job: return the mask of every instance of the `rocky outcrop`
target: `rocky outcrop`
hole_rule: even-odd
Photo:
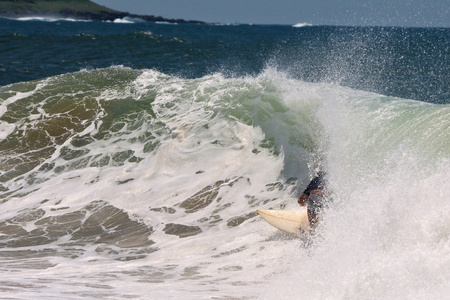
[[[103,6],[98,5],[88,0],[61,0],[57,1],[53,0],[0,0],[0,17],[12,18],[31,17],[39,17],[66,18],[82,20],[105,21],[113,21],[117,19],[130,18],[143,20],[149,22],[185,23],[198,24],[203,24],[206,22],[180,19],[170,19],[159,16],[131,14],[127,12],[116,11]]]

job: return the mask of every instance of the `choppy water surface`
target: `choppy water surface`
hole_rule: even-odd
[[[3,85],[0,89],[0,254],[2,279],[0,289],[3,298],[63,299],[265,299],[322,298],[343,299],[442,299],[449,295],[449,282],[450,108],[448,104],[448,29],[412,29],[237,26],[208,26],[82,23],[74,22],[22,22],[2,20],[0,25],[9,30],[0,37],[6,50],[1,55]],[[256,216],[256,208],[299,209],[296,198],[319,166],[327,170],[334,200],[320,227],[320,234],[310,241],[288,238]],[[14,43],[36,43],[36,51],[24,47],[12,58]],[[367,41],[376,38],[389,47],[369,48]],[[46,54],[58,63],[47,65]],[[413,35],[421,42],[409,44]],[[41,49],[37,40],[48,45]],[[34,61],[24,57],[38,55]]]

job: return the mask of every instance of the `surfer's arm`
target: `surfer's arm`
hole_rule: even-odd
[[[307,198],[308,200],[309,195],[310,194],[313,194],[323,196],[325,194],[323,190],[319,189],[310,190],[308,195],[307,193],[303,193],[298,200],[298,204],[302,206],[305,206],[306,204]]]
[[[321,189],[314,189],[316,190],[312,190],[311,189],[310,194],[320,195],[318,196],[324,196],[325,194],[325,192]]]
[[[302,206],[305,206],[306,205],[306,201],[308,197],[309,196],[305,193],[303,193],[298,200],[298,204]]]

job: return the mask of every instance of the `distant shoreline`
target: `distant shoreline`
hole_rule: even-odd
[[[126,18],[139,19],[149,22],[164,22],[176,24],[207,24],[206,22],[194,20],[174,19],[165,18],[160,16],[131,14],[132,13],[118,11],[96,4],[88,0],[70,0],[62,1],[40,0],[20,0],[16,1],[6,0],[0,0],[0,17],[14,19],[35,17],[72,19],[84,21],[113,21]]]

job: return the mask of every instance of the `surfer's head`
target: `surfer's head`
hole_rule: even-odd
[[[326,176],[326,172],[322,170],[321,170],[317,172],[317,177],[322,177]]]

